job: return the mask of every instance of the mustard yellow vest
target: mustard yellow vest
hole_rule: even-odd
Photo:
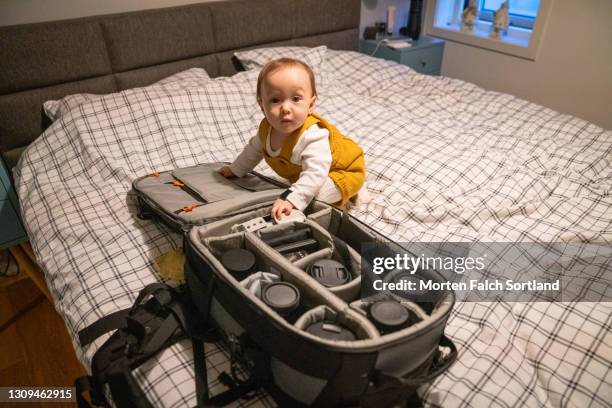
[[[305,130],[316,124],[320,127],[328,130],[330,147],[332,158],[329,175],[342,194],[342,200],[337,205],[344,205],[347,201],[358,193],[365,180],[365,161],[363,151],[359,145],[350,139],[342,135],[335,127],[319,116],[314,113],[308,116],[302,127],[293,132],[285,141],[278,156],[272,158],[266,151],[266,141],[270,126],[265,117],[260,124],[258,134],[262,148],[264,159],[277,174],[295,184],[302,170],[302,166],[291,163],[291,158],[294,147]]]

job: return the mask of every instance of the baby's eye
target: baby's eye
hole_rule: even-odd
[[[270,104],[271,103],[275,104],[280,102],[280,99],[278,98],[273,98],[270,100]]]
[[[293,96],[292,99],[293,102],[297,102],[301,101],[302,98],[299,96]]]

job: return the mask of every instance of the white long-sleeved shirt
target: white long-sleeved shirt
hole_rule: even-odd
[[[290,186],[291,193],[285,198],[299,210],[303,210],[317,194],[327,179],[332,161],[332,157],[329,142],[329,133],[327,129],[321,128],[316,124],[314,124],[304,131],[294,147],[290,161],[294,164],[303,167],[298,180]],[[263,149],[258,135],[252,137],[241,153],[229,167],[237,177],[242,177],[254,168],[263,158]],[[283,148],[273,151],[270,145],[270,130],[266,136],[266,152],[273,157],[277,157]]]

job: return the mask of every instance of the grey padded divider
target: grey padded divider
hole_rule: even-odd
[[[317,322],[326,321],[337,322],[344,325],[352,331],[358,339],[374,339],[380,337],[378,330],[368,321],[367,323],[350,309],[346,309],[338,312],[326,306],[322,305],[310,310],[299,318],[295,323],[296,328],[303,330],[312,324]]]
[[[347,307],[345,303],[327,291],[302,271],[296,268],[281,255],[266,244],[258,237],[254,234],[248,234],[247,238],[248,242],[252,245],[258,255],[265,258],[265,263],[274,269],[269,272],[276,272],[280,273],[282,280],[294,284],[300,291],[302,301],[302,305],[310,308],[321,305],[326,305],[335,310],[341,310]]]
[[[314,201],[312,206],[313,212],[307,215],[307,218],[316,222],[324,228],[330,232],[330,227],[332,210],[331,206],[326,205],[322,208],[320,203]]]
[[[306,271],[308,266],[317,260],[322,259],[333,259],[342,263],[346,266],[351,275],[351,280],[345,284],[327,288],[331,292],[346,302],[350,302],[359,298],[361,285],[361,255],[351,247],[347,247],[350,259],[350,263],[348,266],[345,261],[340,255],[338,251],[338,246],[334,244],[335,251],[318,251],[293,263],[297,266]],[[334,241],[337,240],[337,237],[333,237]]]
[[[101,18],[101,23],[108,47],[113,72],[119,72],[213,53],[215,49],[212,20],[209,7],[205,3],[190,6],[165,9],[149,10],[137,13],[129,13]]]
[[[258,270],[280,274],[282,280],[296,285],[299,289],[308,288],[308,292],[302,293],[302,298],[306,304],[312,307],[324,304],[335,310],[342,310],[347,308],[347,304],[325,290],[311,278],[295,267],[282,256],[268,246],[258,237],[252,233],[244,232],[234,233],[218,237],[203,237],[196,232],[198,248],[203,247],[210,255],[209,261],[214,262],[226,276],[231,276],[221,264],[219,259],[224,252],[231,249],[242,248],[252,251],[255,256]],[[239,282],[232,278],[238,286]]]
[[[336,260],[344,262],[348,261],[350,263],[347,266],[350,270],[352,278],[353,280],[361,276],[361,255],[356,250],[349,246],[340,238],[334,235],[333,238],[334,242],[334,246],[336,250],[333,255]],[[345,247],[347,254],[341,252],[343,251],[342,247]],[[348,257],[348,260],[344,259],[344,257]]]
[[[318,260],[323,259],[330,259],[333,252],[333,248],[324,248],[294,262],[295,266],[305,271],[309,265]]]
[[[379,334],[371,322],[353,310],[343,301],[304,272],[296,268],[282,256],[266,244],[255,234],[250,233],[246,235],[246,240],[252,242],[256,253],[267,258],[268,263],[277,262],[274,268],[281,273],[282,280],[293,284],[298,287],[305,305],[313,305],[322,306],[337,314],[341,322],[346,323],[348,327],[353,328],[359,327],[359,332],[365,335],[358,340],[366,341],[378,338]],[[304,333],[306,335],[329,344],[333,344],[340,347],[354,347],[355,341],[330,341],[323,339]]]
[[[260,270],[268,269],[272,272],[279,272],[283,280],[293,284],[300,289],[302,304],[316,306],[323,304],[328,306],[335,310],[342,310],[348,306],[331,294],[317,291],[302,291],[308,285],[300,275],[301,271],[295,268],[281,256],[268,248],[252,233],[236,233],[221,237],[201,238],[194,227],[190,233],[191,241],[211,266],[215,270],[224,276],[238,287],[243,296],[247,296],[269,315],[279,322],[293,329],[284,319],[240,284],[223,266],[220,261],[221,255],[229,249],[242,248],[252,251],[256,258],[257,266]]]
[[[246,249],[245,232],[237,232],[239,233],[234,233],[223,236],[219,236],[209,237],[203,240],[202,242],[216,258],[220,259],[223,253],[230,250],[239,248]],[[261,258],[256,261],[260,267],[264,267],[261,264]],[[227,272],[223,266],[222,270]]]

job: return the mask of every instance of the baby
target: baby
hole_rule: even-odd
[[[282,58],[270,62],[263,67],[257,80],[257,101],[265,116],[259,127],[258,134],[252,138],[232,164],[221,168],[218,172],[225,177],[241,177],[253,169],[263,158],[278,175],[290,181],[291,185],[273,204],[271,214],[277,220],[284,214],[290,214],[293,208],[304,210],[314,197],[329,204],[342,205],[357,195],[365,180],[365,163],[363,151],[355,142],[344,136],[333,126],[312,111],[317,97],[313,72],[308,65],[298,60]]]

